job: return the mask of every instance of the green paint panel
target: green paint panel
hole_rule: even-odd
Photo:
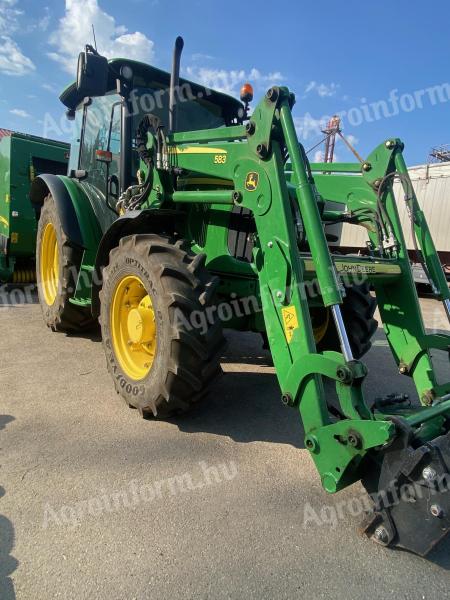
[[[67,173],[69,145],[65,143],[14,132],[0,137],[0,280],[5,281],[10,280],[13,274],[15,264],[24,264],[32,266],[35,252],[36,234],[37,226],[34,209],[29,199],[29,191],[32,180],[41,173]]]

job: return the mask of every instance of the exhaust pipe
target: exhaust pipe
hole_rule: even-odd
[[[179,35],[176,39],[174,49],[170,85],[169,108],[169,132],[175,132],[177,127],[177,106],[175,100],[175,89],[177,89],[179,85],[179,76],[181,55],[184,45],[184,39]]]

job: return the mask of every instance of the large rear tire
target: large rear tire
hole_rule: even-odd
[[[48,195],[45,199],[41,212],[38,224],[36,251],[36,270],[38,294],[44,320],[47,326],[55,331],[70,332],[79,332],[93,327],[96,322],[93,318],[88,308],[75,305],[69,302],[74,293],[82,256],[82,250],[72,245],[63,231],[56,206],[52,195]]]
[[[224,343],[221,325],[212,304],[218,280],[210,275],[205,266],[205,256],[192,254],[182,241],[155,233],[123,237],[118,247],[111,249],[109,263],[103,270],[103,286],[100,293],[101,309],[100,319],[104,349],[108,368],[114,380],[116,390],[130,406],[138,408],[141,414],[162,418],[184,412],[204,396],[210,384],[221,371],[219,360]]]

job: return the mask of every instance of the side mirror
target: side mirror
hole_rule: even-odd
[[[77,89],[83,97],[88,97],[103,96],[107,92],[108,72],[108,62],[106,57],[101,56],[87,46],[84,52],[80,53],[78,58],[77,75]]]

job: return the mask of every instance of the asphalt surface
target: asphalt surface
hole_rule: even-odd
[[[172,599],[359,598],[434,599],[449,598],[450,541],[446,541],[426,560],[407,553],[380,548],[358,534],[358,499],[364,494],[358,484],[333,497],[324,493],[308,453],[302,448],[301,427],[295,411],[281,406],[277,381],[257,336],[231,334],[223,366],[226,374],[215,386],[207,403],[189,415],[170,422],[145,421],[114,393],[99,340],[52,333],[43,326],[38,304],[1,306],[0,427],[0,599]],[[412,390],[397,374],[380,330],[374,347],[367,357],[370,373],[366,387],[369,396]],[[444,312],[430,300],[422,301],[430,327],[445,328]],[[439,368],[449,367],[442,357]]]

